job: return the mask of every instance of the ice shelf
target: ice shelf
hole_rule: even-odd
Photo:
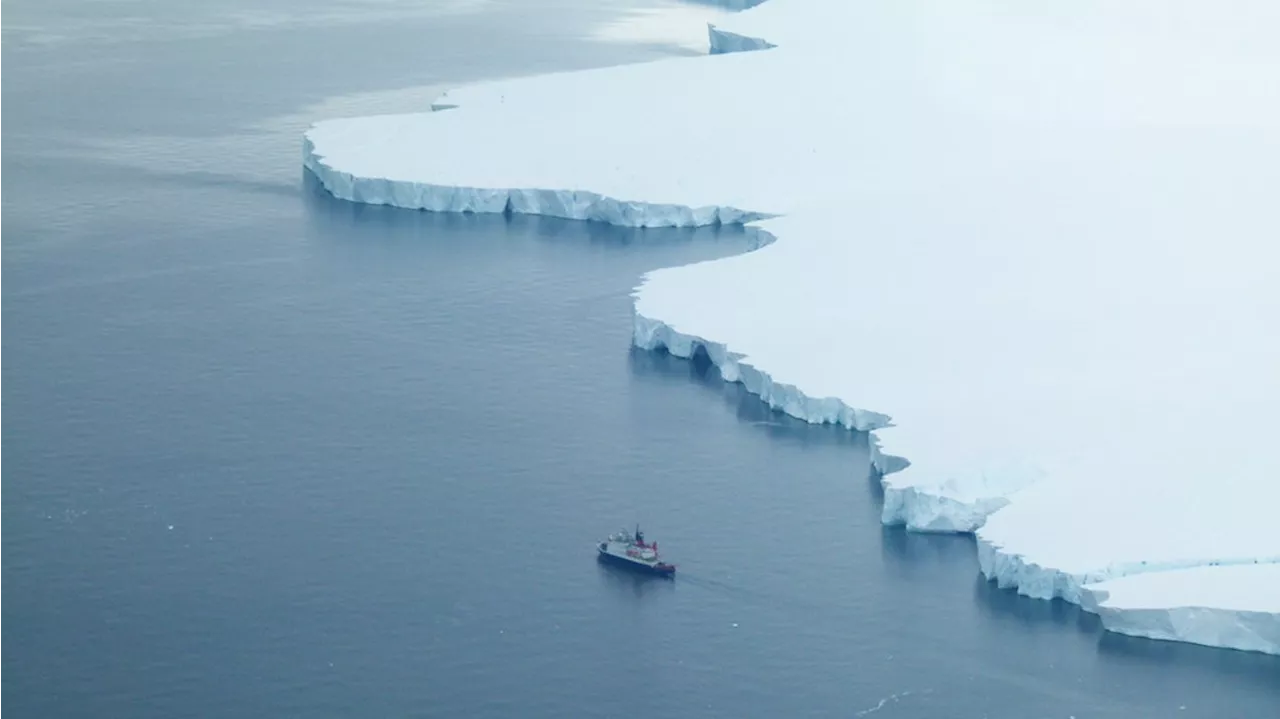
[[[641,227],[749,223],[776,240],[742,256],[649,272],[634,293],[633,343],[687,357],[702,349],[725,376],[794,418],[873,432],[874,462],[884,474],[883,521],[917,531],[976,532],[983,574],[1030,597],[1060,597],[1101,613],[1108,629],[1275,653],[1275,607],[1247,611],[1258,641],[1221,629],[1240,602],[1208,597],[1170,630],[1153,628],[1151,601],[1118,604],[1123,581],[1180,596],[1179,576],[1204,566],[1259,565],[1280,561],[1280,532],[1273,513],[1280,496],[1280,456],[1266,448],[1280,430],[1280,308],[1275,191],[1280,178],[1280,4],[1253,0],[1171,5],[1157,0],[1089,0],[1053,7],[985,2],[772,0],[709,28],[710,56],[490,83],[449,92],[427,113],[321,121],[305,134],[304,162],[332,194],[348,200],[438,211],[531,213]],[[1241,581],[1232,592],[1247,593],[1262,585]],[[1091,603],[1093,587],[1112,598]]]
[[[1280,563],[1247,564],[1209,565],[1135,575],[1085,586],[1084,606],[1100,615],[1106,629],[1129,635],[1280,655]]]

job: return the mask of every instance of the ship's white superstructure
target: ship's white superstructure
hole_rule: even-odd
[[[658,551],[657,543],[647,543],[638,525],[634,533],[624,529],[609,536],[606,541],[599,543],[597,548],[601,559],[621,564],[645,571],[667,575],[674,574],[675,566],[662,561]]]

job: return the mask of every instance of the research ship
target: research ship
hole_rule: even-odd
[[[645,573],[673,577],[677,567],[660,560],[657,543],[647,543],[638,525],[634,533],[624,530],[610,535],[607,540],[598,544],[599,559]]]

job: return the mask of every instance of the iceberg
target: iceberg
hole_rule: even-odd
[[[800,419],[872,433],[873,461],[886,491],[882,520],[914,531],[975,532],[983,575],[1030,597],[1063,599],[1116,615],[1107,628],[1150,626],[1141,604],[1090,603],[1088,587],[1180,576],[1193,568],[1280,562],[1274,507],[1280,499],[1280,456],[1264,448],[1280,430],[1280,289],[1274,280],[1280,231],[1273,189],[1280,186],[1280,4],[1259,0],[1170,5],[1156,0],[1089,0],[1051,8],[994,2],[770,0],[708,28],[711,55],[487,83],[449,92],[424,113],[320,121],[304,134],[304,165],[339,199],[436,211],[540,214],[638,227],[748,223],[767,239],[746,255],[648,272],[634,291],[633,344],[688,358],[700,353],[774,409]],[[1181,613],[1168,638],[1240,644],[1220,627],[1235,605],[1206,595],[1198,613]]]

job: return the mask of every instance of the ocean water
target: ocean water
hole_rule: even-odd
[[[4,6],[3,255],[3,701],[13,717],[421,716],[426,717],[1270,717],[1280,715],[1280,658],[1113,636],[1070,605],[1022,599],[980,580],[971,539],[910,535],[878,525],[879,497],[867,470],[865,437],[781,418],[703,364],[629,349],[630,290],[644,270],[748,251],[755,238],[738,228],[637,231],[541,218],[439,215],[335,202],[300,171],[300,131],[312,120],[344,114],[408,110],[458,82],[695,53],[702,22],[720,12],[710,3],[312,1],[193,3],[20,0]],[[676,581],[642,579],[595,563],[593,545],[602,535],[639,521],[681,571]]]

